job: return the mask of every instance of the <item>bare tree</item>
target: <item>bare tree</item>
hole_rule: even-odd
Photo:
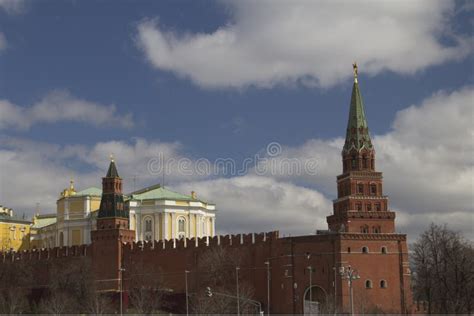
[[[5,263],[0,265],[0,314],[14,314],[25,313],[29,311],[29,307],[28,296],[31,292],[32,278],[32,270],[30,265],[21,261],[19,262]]]
[[[105,305],[96,290],[92,274],[90,258],[84,257],[78,257],[67,260],[57,260],[49,264],[49,280],[47,294],[40,304],[40,310],[47,313],[58,315],[68,313],[93,312],[105,309]]]
[[[163,304],[163,296],[165,289],[162,272],[159,267],[152,265],[145,265],[142,259],[141,260],[132,264],[127,272],[128,292],[131,304],[136,313],[149,315],[159,311]]]
[[[465,240],[460,233],[450,230],[445,226],[439,226],[432,223],[428,230],[424,232],[413,246],[412,262],[414,273],[413,281],[414,296],[416,300],[422,301],[426,301],[428,305],[428,313],[473,313],[474,301],[474,250],[472,242]]]
[[[192,297],[191,303],[193,312],[203,314],[232,314],[236,313],[237,307],[237,301],[236,297],[237,291],[237,278],[236,267],[240,267],[239,282],[239,306],[242,314],[251,314],[256,312],[256,306],[251,301],[254,294],[254,289],[251,284],[245,281],[245,277],[246,268],[244,264],[247,258],[241,250],[233,249],[228,249],[221,247],[216,247],[208,250],[201,256],[198,265],[198,271],[200,278],[198,279],[196,292]],[[207,293],[208,286],[211,290],[211,293]]]

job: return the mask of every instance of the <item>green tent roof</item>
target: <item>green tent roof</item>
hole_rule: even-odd
[[[186,195],[175,192],[164,188],[159,185],[154,185],[132,193],[130,195],[130,199],[135,200],[161,199],[190,201],[197,200],[193,199],[190,195]]]
[[[119,176],[114,160],[111,160],[108,171],[106,177],[109,178],[119,178]]]
[[[354,149],[359,151],[365,148],[369,150],[373,149],[373,148],[369,133],[368,126],[365,114],[364,105],[357,80],[355,80],[353,86],[351,99],[350,110],[347,128],[346,133],[346,137],[343,152],[348,152]]]

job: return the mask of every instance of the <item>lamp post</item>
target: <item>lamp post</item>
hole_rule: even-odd
[[[123,273],[125,270],[125,268],[121,268],[123,267],[119,268],[120,282],[120,300],[119,298],[120,304],[120,315],[123,315]]]
[[[312,301],[312,266],[308,266],[307,268],[309,271],[309,285],[310,301],[310,305]]]
[[[189,305],[188,288],[188,274],[191,271],[185,270],[185,283],[186,299],[186,315],[188,316],[189,314]]]
[[[354,315],[353,296],[353,284],[352,284],[354,280],[360,279],[360,276],[357,271],[351,268],[351,266],[346,267],[348,268],[342,267],[340,269],[340,274],[342,279],[347,279],[348,281],[349,288],[350,292],[350,307],[351,315]]]
[[[337,315],[337,268],[335,267],[333,267],[334,275],[334,315]]]
[[[269,316],[270,314],[270,262],[268,261],[266,261],[265,264],[267,268],[267,315]]]
[[[240,306],[239,289],[239,273],[240,267],[237,266],[236,269],[236,288],[237,306],[237,315],[239,316],[240,314]]]

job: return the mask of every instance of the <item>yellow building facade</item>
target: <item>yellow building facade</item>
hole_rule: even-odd
[[[22,218],[16,217],[13,210],[2,206],[0,206],[0,251],[4,252],[9,251],[18,251],[30,249],[30,234],[31,222]]]
[[[135,237],[136,241],[157,240],[166,240],[184,238],[215,236],[215,222],[216,208],[214,204],[198,199],[196,193],[192,192],[188,195],[181,194],[164,188],[159,185],[155,185],[124,195],[126,207],[130,209],[130,228],[135,231]],[[101,189],[93,187],[77,192],[71,180],[70,186],[62,191],[56,203],[56,214],[38,214],[34,217],[31,227],[31,238],[30,247],[35,248],[48,248],[86,244],[91,244],[91,231],[96,229],[96,220],[100,204],[102,193]]]
[[[56,203],[56,213],[52,214],[38,215],[33,218],[32,233],[32,245],[38,248],[47,248],[90,244],[90,232],[95,229],[95,213],[99,210],[102,191],[98,188],[92,187],[86,189],[78,192],[75,190],[73,181],[71,181],[70,186],[62,191],[59,198]]]

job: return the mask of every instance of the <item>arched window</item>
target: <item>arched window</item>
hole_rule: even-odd
[[[357,193],[359,194],[363,194],[364,192],[364,185],[361,183],[360,182],[357,186]]]
[[[365,283],[365,288],[370,289],[372,288],[372,281],[370,280],[366,280]]]
[[[153,219],[150,217],[146,217],[144,221],[145,226],[144,233],[144,237],[146,241],[151,241],[153,238]]]
[[[362,204],[360,203],[356,203],[356,207],[357,211],[362,211]]]
[[[369,253],[369,250],[367,246],[363,246],[365,247],[362,247],[362,253],[366,254]]]
[[[381,280],[380,283],[380,288],[387,288],[387,284],[386,280]]]
[[[383,246],[381,249],[381,253],[383,254],[387,254],[387,247]]]
[[[376,203],[376,211],[381,211],[381,204],[380,203]]]
[[[368,160],[366,156],[364,154],[363,159],[363,168],[366,169],[368,168]]]
[[[361,226],[361,233],[369,233],[369,229],[367,225],[363,225],[365,226]]]
[[[379,226],[375,226],[372,228],[374,234],[375,233],[380,233],[381,231],[380,227]]]
[[[368,212],[372,211],[372,204],[371,203],[367,203],[366,208]]]
[[[178,220],[178,237],[179,239],[187,237],[186,236],[186,219],[183,217],[179,217]]]

